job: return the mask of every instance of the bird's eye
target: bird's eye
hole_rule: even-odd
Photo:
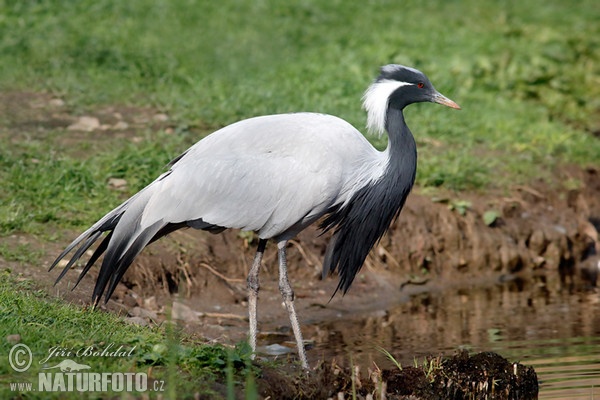
[[[422,88],[424,87],[424,83],[423,82],[419,82],[417,85],[417,87],[421,89]]]

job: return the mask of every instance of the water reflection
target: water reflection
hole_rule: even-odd
[[[409,301],[398,302],[385,310],[372,309],[350,318],[346,315],[340,318],[317,324],[309,328],[309,335],[316,340],[316,349],[311,352],[319,358],[337,356],[341,359],[352,357],[352,362],[367,366],[376,363],[380,366],[392,367],[391,363],[376,348],[380,346],[388,350],[404,365],[412,365],[416,358],[439,353],[450,355],[458,348],[466,348],[473,351],[494,351],[511,360],[534,366],[540,380],[540,399],[600,398],[600,301],[598,292],[569,293],[559,290],[541,276],[527,280],[515,280],[486,287],[474,286],[442,291],[431,291],[412,296]]]

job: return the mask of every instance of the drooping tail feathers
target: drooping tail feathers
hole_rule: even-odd
[[[105,304],[108,300],[129,266],[146,245],[186,225],[186,223],[173,224],[164,222],[159,219],[151,225],[142,229],[139,224],[145,207],[152,194],[152,187],[147,187],[129,199],[103,217],[71,243],[56,259],[50,267],[50,271],[73,249],[77,249],[56,280],[55,284],[59,282],[71,268],[85,253],[105,232],[109,232],[102,240],[83,268],[75,284],[74,289],[98,259],[105,253],[92,297],[95,306],[105,292]]]
[[[85,265],[78,278],[73,289],[77,286],[90,269],[104,253],[104,256],[92,296],[94,305],[97,305],[104,293],[106,303],[113,293],[122,277],[137,255],[150,243],[180,228],[189,227],[208,230],[212,232],[218,232],[222,229],[213,225],[205,223],[200,219],[178,222],[163,221],[158,215],[150,226],[141,227],[140,222],[145,208],[153,192],[151,184],[107,214],[68,245],[52,264],[49,270],[53,269],[71,250],[77,249],[56,280],[55,284],[59,282],[72,267],[85,253],[88,249],[107,232]]]
[[[57,258],[50,267],[50,271],[73,249],[77,249],[56,280],[55,284],[59,282],[77,261],[84,255],[87,250],[108,231],[87,262],[76,281],[75,288],[102,254],[106,253],[93,293],[94,306],[98,304],[101,297],[108,285],[105,301],[111,296],[118,282],[133,259],[149,241],[157,232],[151,233],[150,229],[139,232],[139,224],[131,223],[140,217],[147,199],[143,199],[144,190],[135,195],[107,214],[73,241]],[[123,240],[125,236],[129,236],[129,240]],[[143,204],[140,208],[140,199]],[[155,229],[154,224],[151,228]]]

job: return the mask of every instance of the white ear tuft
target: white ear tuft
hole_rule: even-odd
[[[370,133],[376,133],[381,137],[385,131],[387,109],[390,95],[400,87],[411,84],[412,83],[402,82],[394,80],[385,79],[383,80],[377,81],[370,85],[363,95],[363,107],[367,112],[367,128]]]

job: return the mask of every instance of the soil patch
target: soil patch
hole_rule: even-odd
[[[265,368],[259,382],[260,393],[264,398],[283,399],[319,399],[342,398],[372,399],[385,398],[391,400],[418,399],[427,400],[462,399],[536,399],[538,394],[537,376],[533,368],[510,362],[494,353],[486,352],[470,356],[466,351],[462,351],[451,357],[432,357],[427,360],[427,368],[410,366],[401,368],[381,370],[375,366],[364,371],[359,367],[343,368],[335,364],[319,364],[310,375],[285,377],[280,371]]]

